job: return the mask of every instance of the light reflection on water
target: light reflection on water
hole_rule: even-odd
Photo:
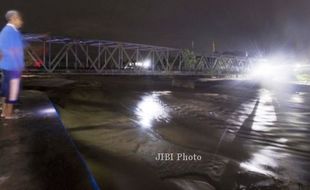
[[[286,138],[280,138],[276,140],[277,142],[282,143],[287,143],[288,141],[288,139]]]
[[[240,167],[250,171],[262,173],[262,174],[291,179],[300,179],[304,180],[303,177],[308,175],[308,170],[304,167],[303,162],[296,161],[296,155],[288,152],[287,147],[299,149],[305,151],[307,146],[304,142],[305,134],[299,131],[306,131],[307,129],[297,124],[303,123],[303,118],[306,124],[308,124],[307,113],[303,107],[301,108],[297,106],[306,102],[302,94],[278,94],[278,96],[273,95],[272,93],[266,90],[262,90],[259,95],[259,101],[257,108],[254,112],[253,122],[251,130],[259,133],[257,134],[272,134],[271,140],[279,143],[277,147],[273,145],[266,146],[252,153],[251,154],[250,158],[240,163]],[[255,147],[258,145],[254,142],[252,142],[250,147]],[[277,109],[274,108],[276,104]]]
[[[252,130],[257,131],[270,131],[270,129],[268,126],[275,124],[273,123],[277,121],[277,117],[274,105],[273,104],[273,100],[271,92],[266,90],[262,90],[260,93],[259,98],[259,103],[257,107],[257,109],[255,113],[254,121],[252,126]]]
[[[48,108],[43,108],[39,110],[39,114],[44,115],[51,115],[56,114],[56,110],[54,108],[46,107]]]
[[[266,147],[253,154],[252,155],[251,159],[249,161],[241,163],[240,165],[241,167],[250,171],[256,172],[267,175],[276,176],[270,169],[270,167],[274,169],[278,168],[279,166],[278,160],[287,156],[283,155],[282,155],[278,153],[271,149],[271,147]]]
[[[161,101],[159,97],[162,95],[168,95],[172,92],[168,91],[163,91],[159,92],[155,92],[149,93],[147,95],[143,96],[141,101],[139,101],[136,107],[135,111],[136,117],[137,115],[139,125],[144,128],[151,128],[153,124],[154,121],[162,121],[169,122],[170,115],[169,114],[169,110],[168,106]]]
[[[257,131],[270,131],[271,129],[270,127],[277,121],[277,117],[275,109],[273,102],[273,98],[271,92],[266,90],[262,90],[259,95],[259,102],[253,118],[252,130]],[[270,166],[272,168],[278,168],[278,160],[281,155],[278,154],[269,147],[266,147],[252,154],[251,158],[247,161],[240,164],[241,167],[251,171],[260,173],[268,175],[276,175],[270,170]],[[288,140],[284,138],[281,138],[277,140],[284,143]]]
[[[291,98],[290,99],[291,102],[300,104],[304,103],[303,97],[299,94],[293,94]]]

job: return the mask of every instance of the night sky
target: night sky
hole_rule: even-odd
[[[310,0],[304,0],[180,0],[74,0],[1,0],[0,7],[0,14],[4,15],[7,9],[17,9],[23,12],[26,22],[23,32],[40,33],[49,33],[53,35],[60,35],[111,40],[134,42],[184,48],[191,48],[191,42],[195,41],[195,49],[204,52],[210,52],[212,48],[212,40],[216,42],[219,51],[232,51],[236,50],[268,53],[279,51],[286,52],[302,52],[305,56],[310,50]],[[1,24],[6,23],[3,18]]]

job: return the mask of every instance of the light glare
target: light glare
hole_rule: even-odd
[[[144,128],[151,128],[153,124],[153,121],[165,120],[169,119],[169,113],[168,109],[162,101],[161,101],[159,97],[162,94],[158,93],[155,93],[154,91],[154,93],[144,96],[137,106],[135,112],[139,120],[139,124]]]

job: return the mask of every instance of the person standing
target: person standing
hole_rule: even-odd
[[[1,117],[4,117],[6,119],[14,119],[18,117],[13,114],[13,110],[14,106],[18,100],[19,93],[20,89],[21,76],[25,66],[24,59],[24,42],[23,37],[19,30],[23,25],[23,19],[21,15],[17,10],[11,10],[6,13],[5,17],[7,22],[6,26],[2,30],[0,34],[0,68],[3,73],[1,89],[2,91],[0,95],[2,96],[2,112]]]

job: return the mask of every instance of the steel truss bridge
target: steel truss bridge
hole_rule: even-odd
[[[221,75],[232,74],[241,74],[246,72],[249,68],[251,61],[248,57],[225,55],[211,55],[207,56],[201,55],[195,55],[195,61],[190,64],[186,61],[188,56],[184,51],[180,49],[141,44],[101,40],[83,40],[64,37],[46,37],[45,35],[31,34],[25,34],[25,39],[29,45],[26,51],[27,63],[27,70],[31,72],[54,73],[86,73],[109,74],[191,74]]]

